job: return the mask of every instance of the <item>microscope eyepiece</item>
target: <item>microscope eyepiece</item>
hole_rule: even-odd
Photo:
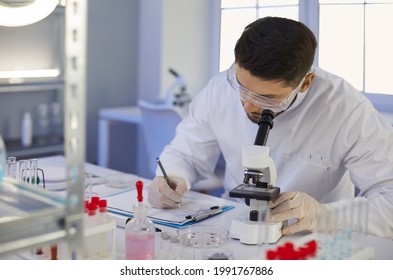
[[[259,120],[258,124],[259,128],[256,137],[254,144],[255,145],[265,146],[267,141],[268,136],[271,128],[273,128],[274,122],[273,123],[274,116],[274,112],[268,109],[266,109],[262,111],[260,120]]]

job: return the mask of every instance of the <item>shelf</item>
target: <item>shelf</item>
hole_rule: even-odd
[[[13,179],[5,177],[1,185],[0,192],[0,254],[8,253],[37,245],[49,244],[63,239],[67,237],[66,222],[66,199],[56,194],[46,192],[39,188],[26,184],[17,182]],[[82,219],[82,215],[80,215],[79,219]]]
[[[29,82],[11,84],[13,83],[0,83],[0,93],[22,92],[37,91],[59,90],[63,90],[64,88],[64,80],[60,80],[56,79],[57,80],[45,81]]]
[[[31,146],[27,147],[21,146],[21,139],[8,140],[4,140],[7,151],[7,156],[13,156],[19,159],[28,159],[36,157],[42,157],[47,156],[64,154],[64,148],[63,139],[58,140],[54,141],[47,141],[42,143],[35,137]]]

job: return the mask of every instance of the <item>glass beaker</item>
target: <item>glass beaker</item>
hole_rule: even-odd
[[[8,157],[7,162],[7,175],[8,177],[16,179],[16,167],[17,163],[16,161],[16,157]]]
[[[51,119],[50,117],[51,137],[51,141],[55,143],[59,142],[62,138],[63,132],[63,117],[60,104],[59,102],[54,102],[50,104],[50,113]]]
[[[37,106],[37,118],[36,120],[37,126],[35,130],[38,137],[38,142],[39,144],[43,144],[48,142],[49,130],[49,107],[46,103],[42,103]]]

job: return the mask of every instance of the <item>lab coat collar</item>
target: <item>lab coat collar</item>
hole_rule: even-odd
[[[302,102],[306,95],[308,91],[308,88],[307,90],[303,92],[299,92],[295,98],[295,99],[288,109],[284,111],[282,111],[278,113],[276,113],[276,117],[277,117],[282,114],[286,112],[290,112],[296,109]]]
[[[301,104],[305,97],[309,89],[309,87],[307,90],[303,92],[299,92],[294,102],[293,103],[286,111],[288,111],[288,112],[293,110],[299,106]]]

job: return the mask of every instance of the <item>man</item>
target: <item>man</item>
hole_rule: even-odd
[[[316,231],[317,217],[342,205],[363,201],[368,204],[368,233],[393,238],[393,129],[378,113],[361,93],[344,80],[312,65],[317,44],[313,33],[302,23],[282,18],[268,17],[257,20],[246,27],[235,47],[235,62],[228,70],[213,77],[205,88],[193,99],[188,117],[179,124],[175,138],[164,150],[161,156],[173,185],[173,189],[169,188],[162,176],[157,176],[149,187],[149,201],[152,206],[165,208],[176,207],[185,191],[197,181],[212,174],[221,151],[226,162],[224,185],[226,193],[242,183],[244,168],[242,164],[242,147],[246,144],[253,144],[258,128],[257,124],[263,109],[271,109],[275,114],[274,125],[266,142],[276,166],[278,179],[277,184],[282,191],[278,198],[268,203],[268,207],[272,208],[271,220],[276,222],[296,219],[283,229],[282,234],[291,234],[301,231]],[[359,196],[355,198],[355,185],[360,190]]]

